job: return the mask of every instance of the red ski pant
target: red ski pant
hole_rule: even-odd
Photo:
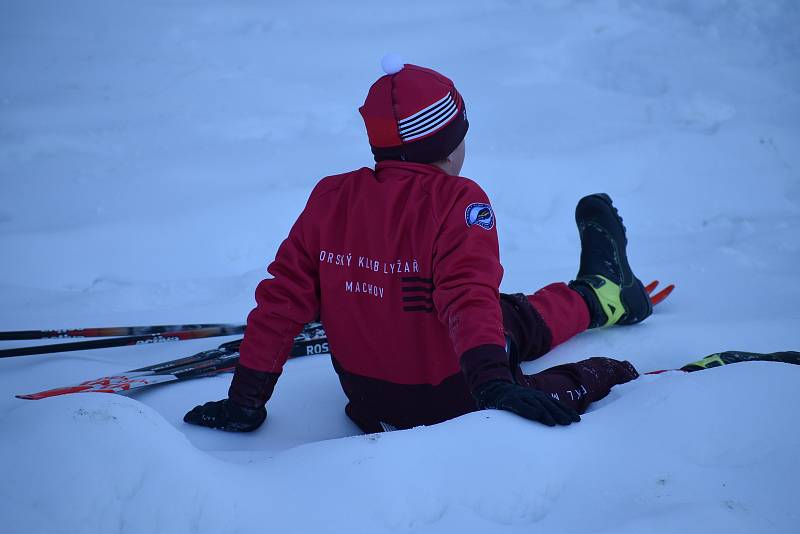
[[[519,367],[519,362],[537,359],[568,339],[585,330],[589,323],[589,311],[582,297],[563,283],[553,283],[530,295],[516,294],[501,294],[501,306],[503,311],[504,327],[509,340],[510,364],[518,384],[538,389],[583,413],[590,403],[607,396],[613,386],[632,380],[640,376],[631,363],[608,358],[596,357],[550,368],[532,375],[525,375]]]

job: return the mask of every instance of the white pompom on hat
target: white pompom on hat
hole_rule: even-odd
[[[399,54],[393,53],[388,53],[382,58],[381,62],[381,66],[384,72],[389,75],[392,75],[397,73],[404,68],[405,64],[402,58]]]

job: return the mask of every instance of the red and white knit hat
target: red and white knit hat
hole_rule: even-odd
[[[371,86],[364,104],[359,110],[364,120],[375,161],[398,160],[425,163],[430,163],[444,159],[461,143],[468,129],[465,103],[451,80],[433,70],[409,64],[405,64],[395,55],[388,55],[381,61],[386,75],[381,77]]]

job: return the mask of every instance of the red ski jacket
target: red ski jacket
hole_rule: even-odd
[[[476,409],[469,391],[486,381],[499,378],[510,381],[498,289],[502,276],[494,214],[484,191],[470,179],[448,175],[433,165],[383,160],[374,169],[364,168],[345,174],[327,177],[319,182],[268,270],[272,277],[261,282],[256,289],[257,307],[250,313],[239,364],[254,370],[278,375],[303,324],[322,318],[336,369],[350,402],[346,411],[363,429],[374,430],[380,421],[402,428],[438,422]]]

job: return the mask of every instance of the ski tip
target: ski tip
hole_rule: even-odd
[[[675,288],[675,284],[670,284],[656,293],[654,292],[659,284],[659,280],[655,280],[644,286],[645,290],[649,297],[651,301],[652,305],[656,305],[664,301],[672,292]]]
[[[653,292],[653,291],[658,286],[659,282],[658,280],[654,280],[645,286],[645,291],[649,294]]]
[[[651,297],[652,303],[654,306],[662,302],[672,293],[675,288],[675,284],[670,284],[665,288],[660,291],[656,294]]]

